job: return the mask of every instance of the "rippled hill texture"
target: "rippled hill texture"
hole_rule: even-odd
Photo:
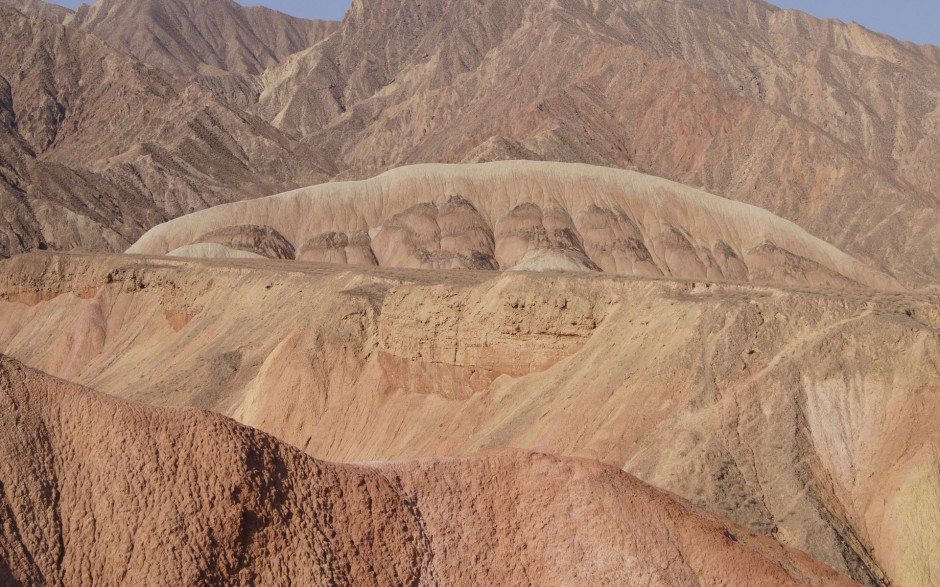
[[[897,282],[767,211],[721,198],[668,181],[636,173],[584,165],[523,162],[458,165],[430,165],[401,168],[368,181],[324,184],[271,197],[212,208],[153,228],[129,249],[128,253],[199,257],[249,257],[408,268],[531,271],[557,270],[791,284],[898,287]]]

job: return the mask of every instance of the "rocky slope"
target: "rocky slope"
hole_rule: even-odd
[[[128,250],[137,254],[194,256],[227,255],[233,249],[272,258],[433,269],[456,268],[475,269],[597,271],[628,275],[719,279],[783,284],[844,285],[897,288],[896,282],[770,213],[654,177],[614,169],[559,163],[506,162],[470,165],[428,165],[403,168],[368,181],[325,184],[272,197],[221,206],[173,220],[150,231]],[[222,245],[209,249],[198,244]]]
[[[935,423],[940,357],[940,299],[929,295],[837,289],[790,290],[744,285],[588,276],[340,267],[271,260],[191,260],[156,258],[32,255],[4,262],[0,309],[0,350],[29,365],[120,397],[151,403],[205,407],[265,431],[317,457],[343,461],[376,461],[468,455],[487,449],[512,447],[601,460],[809,554],[869,585],[929,586],[940,570],[935,544],[940,537],[940,440]]]
[[[855,256],[884,266],[916,283],[940,277],[940,238],[937,234],[940,142],[940,48],[902,43],[856,26],[821,20],[754,0],[656,0],[551,2],[523,0],[485,4],[464,0],[413,3],[396,0],[356,0],[337,35],[267,71],[256,111],[281,128],[335,153],[348,178],[407,163],[473,161],[514,158],[584,162],[636,169],[768,209]]]
[[[264,7],[243,7],[230,0],[100,0],[92,4],[82,5],[66,22],[96,36],[118,50],[134,56],[143,62],[175,75],[259,74],[267,68],[279,63],[289,55],[311,47],[338,28],[339,22],[296,18]]]
[[[854,585],[801,553],[706,514],[617,470],[588,462],[511,452],[466,459],[369,466],[337,465],[314,460],[266,435],[203,411],[148,408],[117,401],[31,370],[0,355],[0,480],[5,490],[0,498],[0,581],[4,584],[64,583],[69,585],[302,583],[309,585],[365,584],[391,585],[643,583],[647,584]]]
[[[332,164],[320,152],[296,142],[258,118],[228,106],[199,85],[176,80],[111,49],[101,41],[78,30],[31,18],[0,4],[0,186],[0,255],[38,248],[124,248],[148,228],[164,220],[211,205],[279,191],[288,185],[305,185],[333,174]]]
[[[0,4],[6,4],[33,18],[40,18],[61,24],[65,22],[74,12],[60,5],[45,2],[41,0],[0,0]]]
[[[136,186],[134,176],[120,178],[117,188],[88,173],[106,164],[85,154],[80,145],[61,145],[68,169],[8,170],[3,175],[17,179],[2,189],[7,211],[27,208],[22,191],[48,192],[49,185],[70,185],[78,194],[105,194],[103,200],[136,201],[135,210],[164,190],[187,206],[165,206],[135,223],[148,228],[160,214],[171,217],[208,204],[276,193],[303,183],[300,171],[271,173],[273,162],[310,173],[314,183],[328,175],[358,179],[406,163],[535,159],[600,164],[637,170],[765,208],[866,263],[893,274],[908,285],[921,286],[940,278],[940,238],[937,234],[940,142],[940,48],[902,43],[854,25],[819,20],[755,0],[656,0],[553,2],[517,0],[483,6],[469,0],[439,0],[417,3],[394,0],[357,0],[341,25],[319,25],[235,6],[227,0],[202,0],[197,10],[179,2],[103,0],[70,18],[120,49],[202,85],[250,125],[214,138],[196,158],[177,144],[147,158],[174,161],[161,169],[179,180],[158,185],[162,173],[143,173],[145,186]],[[88,215],[69,207],[72,216],[29,220],[27,212],[8,212],[10,250],[76,246],[75,227]],[[247,109],[287,133],[277,141],[301,139],[323,156],[289,149],[238,152],[245,143],[268,143],[273,129],[244,113]],[[49,101],[76,117],[105,118],[112,113],[70,95],[74,90],[60,85]],[[117,220],[83,245],[112,248],[133,232],[116,211],[107,213]],[[63,114],[33,101],[34,132],[55,136]],[[140,119],[85,128],[107,142],[121,141],[121,128],[139,128]],[[201,139],[215,127],[207,121],[205,128],[173,127],[178,140]],[[20,73],[32,71],[29,62],[5,58],[10,70],[2,74],[12,87]],[[238,166],[212,165],[191,174],[191,161],[231,160],[233,152]],[[6,160],[30,159],[15,147],[4,146]],[[60,61],[62,44],[40,48]],[[51,196],[41,207],[59,210],[61,197]],[[16,131],[4,131],[3,144],[19,142]],[[119,153],[110,152],[106,166],[118,164]],[[191,104],[175,107],[192,118]],[[34,14],[36,3],[17,3]],[[149,110],[131,107],[139,118]],[[7,39],[2,48],[24,42]]]

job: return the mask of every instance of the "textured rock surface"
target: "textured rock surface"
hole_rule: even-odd
[[[17,257],[2,264],[0,350],[32,366],[120,397],[156,404],[198,406],[229,415],[319,457],[343,461],[378,461],[468,455],[487,449],[511,447],[596,459],[621,468],[711,511],[798,548],[867,584],[929,585],[940,565],[935,546],[940,536],[940,438],[935,423],[940,357],[940,300],[934,295],[837,289],[790,290],[744,285],[588,276],[338,267],[266,260],[203,260],[39,254]]]
[[[198,84],[177,81],[122,54],[82,31],[41,20],[31,20],[5,5],[0,5],[0,238],[0,256],[36,248],[86,248],[123,249],[148,228],[167,219],[212,205],[280,191],[287,185],[304,185],[322,180],[332,173],[331,164],[314,150],[299,144],[259,119],[226,105]]]
[[[367,181],[324,184],[267,198],[226,205],[179,218],[148,231],[128,252],[160,255],[205,239],[205,233],[224,235],[212,241],[232,247],[229,234],[264,231],[282,235],[287,248],[301,243],[302,260],[409,268],[604,271],[629,275],[721,279],[785,284],[898,286],[891,278],[864,265],[794,225],[760,209],[723,199],[658,178],[632,172],[584,165],[519,161],[470,165],[426,165],[403,168]]]
[[[563,2],[516,0],[511,2],[355,0],[340,30],[322,43],[265,72],[257,111],[276,125],[334,153],[347,178],[374,175],[374,170],[415,163],[532,159],[593,163],[635,169],[768,209],[855,256],[888,267],[916,282],[940,277],[940,236],[937,232],[940,183],[940,48],[899,42],[852,24],[818,20],[800,12],[780,10],[760,0],[590,0]]]
[[[213,414],[192,410],[150,408],[127,404],[52,378],[0,355],[0,583],[15,584],[117,585],[124,584],[250,585],[284,583],[313,585],[596,584],[609,582],[654,584],[851,585],[850,581],[802,554],[707,514],[620,471],[588,462],[511,451],[458,461],[427,461],[394,465],[350,466],[316,461],[270,437]]]
[[[100,38],[116,49],[134,56],[147,64],[177,75],[258,74],[294,53],[311,47],[338,28],[339,22],[297,18],[263,7],[243,7],[230,0],[100,0],[92,4],[83,5],[66,22]]]
[[[35,18],[40,18],[61,24],[67,20],[73,11],[59,5],[45,2],[41,0],[2,0],[0,3],[6,4],[15,8],[26,15]]]
[[[295,255],[295,250],[292,244],[288,241],[278,232],[272,228],[250,225],[238,225],[215,230],[199,237],[199,243],[212,244],[218,244],[231,249],[241,250],[274,259],[293,259]]]

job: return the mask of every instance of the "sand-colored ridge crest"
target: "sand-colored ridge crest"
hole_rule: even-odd
[[[377,261],[380,266],[411,268],[451,268],[606,271],[616,274],[817,285],[861,285],[879,288],[898,287],[892,278],[865,265],[795,225],[757,207],[728,200],[671,181],[634,172],[579,164],[514,161],[463,165],[432,164],[401,167],[368,180],[316,185],[257,200],[224,205],[179,218],[152,229],[127,251],[133,254],[163,254],[201,239],[201,235],[244,225],[264,226],[283,235],[295,247],[325,251],[305,256],[310,260],[345,263]],[[354,261],[347,254],[327,254],[334,235],[369,234],[368,242],[360,238]]]

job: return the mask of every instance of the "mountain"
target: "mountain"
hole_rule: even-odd
[[[338,28],[339,22],[296,18],[264,7],[243,7],[230,0],[100,0],[91,5],[83,4],[66,22],[96,36],[117,50],[130,54],[145,63],[176,75],[258,74],[267,68],[279,63],[291,54],[311,47]]]
[[[850,24],[819,20],[756,0],[355,0],[342,24],[321,26],[216,0],[185,4],[104,0],[69,17],[24,0],[9,0],[0,7],[0,256],[0,280],[0,499],[0,583],[329,584],[830,584],[844,581],[798,551],[866,586],[935,586],[940,576],[940,366],[940,199],[940,48],[903,43]]]
[[[940,236],[937,232],[940,185],[940,72],[940,48],[899,42],[856,25],[820,20],[754,0],[655,0],[550,2],[526,0],[482,4],[465,0],[436,0],[419,4],[394,0],[356,0],[337,34],[265,72],[257,112],[283,130],[334,152],[345,177],[362,177],[387,168],[410,163],[535,159],[589,163],[634,169],[768,209],[851,254],[888,270],[914,285],[940,278]]]
[[[899,288],[896,282],[768,212],[653,177],[627,171],[576,164],[518,162],[461,165],[428,165],[400,168],[368,181],[325,184],[276,196],[219,206],[154,227],[127,251],[135,254],[197,256],[231,256],[233,249],[263,257],[415,268],[442,269],[603,271],[616,274],[652,277],[704,278],[784,284]]]
[[[60,24],[64,23],[74,12],[60,5],[45,2],[41,0],[0,0],[0,4],[6,4],[18,10],[31,18],[40,18]]]
[[[5,6],[0,6],[0,163],[0,197],[3,201],[0,249],[6,254],[37,248],[72,248],[123,249],[154,224],[210,205],[282,191],[285,187],[316,183],[336,172],[322,151],[300,144],[260,119],[228,105],[200,85],[176,79],[113,50],[103,42],[79,30],[29,18]]]
[[[491,449],[513,448],[601,460],[706,509],[805,552],[866,585],[930,586],[940,567],[936,538],[940,532],[940,434],[936,425],[940,314],[937,295],[800,285],[792,288],[572,273],[445,271],[327,265],[265,259],[194,259],[38,253],[18,256],[0,264],[0,351],[33,367],[121,398],[164,406],[194,406],[215,411],[264,431],[316,457],[345,462],[375,462],[472,455]]]
[[[261,10],[245,9],[227,0],[202,0],[198,3],[103,0],[69,17],[72,29],[80,26],[151,65],[200,84],[239,117],[256,115],[281,131],[284,140],[304,143],[318,151],[318,168],[340,179],[363,178],[403,164],[528,159],[588,163],[636,170],[764,208],[909,286],[926,287],[940,275],[940,238],[937,234],[940,142],[940,48],[900,42],[855,25],[817,19],[755,0],[655,0],[552,2],[517,0],[482,5],[468,0],[437,0],[417,4],[395,0],[357,0],[342,23],[312,23]],[[211,202],[267,195],[301,185],[301,176],[267,182],[267,193],[253,187]],[[74,223],[47,223],[48,246],[70,246]],[[192,180],[187,189],[210,191],[229,176],[220,167]],[[130,234],[117,220],[119,235],[95,240],[93,246],[114,248]],[[15,250],[34,248],[42,241],[35,230],[9,247]],[[56,115],[43,114],[32,124],[55,133]],[[85,176],[67,181],[95,185],[87,191],[112,192]],[[30,68],[25,62],[12,62],[7,80]],[[12,202],[23,185],[40,181],[32,178],[0,197]],[[98,171],[81,152],[72,152],[84,169]],[[39,174],[46,183],[62,183],[58,171]],[[184,205],[162,215],[170,218],[188,211]],[[21,213],[8,223],[28,226]]]
[[[338,465],[315,460],[266,435],[205,411],[147,408],[118,401],[46,376],[0,355],[0,442],[3,524],[0,528],[0,579],[5,585],[59,582],[72,585],[153,584],[378,584],[570,584],[628,583],[767,584],[794,586],[851,585],[855,584],[801,553],[709,515],[618,470],[587,462],[511,451],[457,461],[427,461],[377,466]]]

